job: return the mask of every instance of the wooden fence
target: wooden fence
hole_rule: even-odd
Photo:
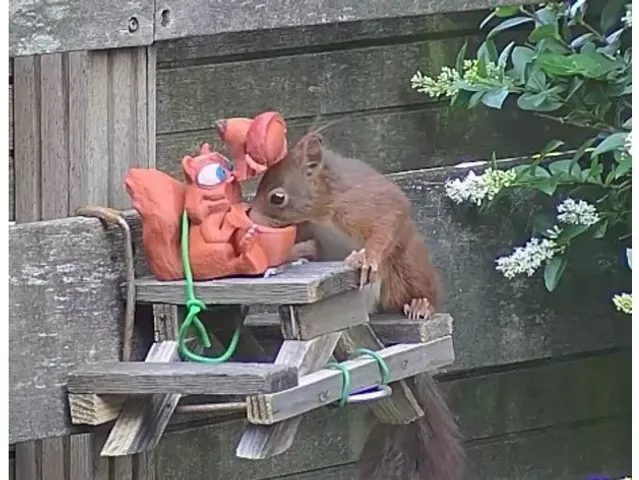
[[[469,479],[584,479],[589,474],[624,475],[630,468],[630,322],[606,303],[624,277],[615,269],[571,271],[557,293],[549,295],[533,280],[505,281],[494,269],[494,258],[522,237],[529,214],[526,199],[511,199],[517,213],[500,212],[484,217],[454,209],[442,194],[443,179],[464,172],[451,166],[461,158],[484,158],[494,151],[502,158],[541,149],[557,127],[517,111],[457,111],[410,90],[409,79],[416,69],[432,74],[453,61],[460,44],[479,41],[478,22],[497,1],[397,2],[304,2],[294,11],[283,1],[268,2],[268,10],[252,2],[138,1],[108,6],[92,1],[67,0],[62,8],[12,0],[10,10],[10,95],[13,113],[10,123],[10,216],[19,223],[10,228],[10,397],[11,476],[19,480],[121,479],[126,480],[224,478],[243,480],[353,478],[354,464],[368,432],[369,419],[365,408],[317,412],[304,421],[293,449],[268,461],[254,462],[234,458],[234,449],[243,421],[215,424],[205,419],[187,423],[177,418],[154,453],[107,460],[96,455],[103,435],[70,428],[64,417],[64,379],[69,369],[86,362],[118,358],[123,308],[118,286],[124,275],[120,235],[92,220],[69,217],[77,206],[92,203],[129,208],[121,177],[131,165],[153,166],[177,175],[180,158],[214,136],[211,126],[214,119],[276,109],[284,114],[294,136],[314,122],[352,117],[327,132],[327,141],[334,149],[365,159],[397,181],[413,201],[415,218],[432,245],[435,262],[443,273],[447,296],[445,308],[455,319],[456,363],[439,377],[466,436],[470,462]],[[277,346],[271,318],[256,313],[248,319]],[[141,311],[137,339],[142,346],[151,341],[150,318]],[[578,141],[579,132],[560,132]]]

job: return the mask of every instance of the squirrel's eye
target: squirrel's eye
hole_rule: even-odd
[[[204,167],[199,173],[197,179],[198,184],[204,186],[214,186],[225,180],[226,176],[226,171],[221,165],[217,164],[212,164]]]
[[[280,191],[274,191],[269,194],[269,201],[271,204],[279,207],[284,205],[287,201],[288,200],[288,196],[284,192]]]

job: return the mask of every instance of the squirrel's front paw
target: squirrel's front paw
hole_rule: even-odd
[[[427,298],[415,298],[417,299],[412,299],[410,304],[405,304],[403,308],[404,315],[410,319],[425,319],[430,317],[435,311],[435,309]]]
[[[359,288],[361,288],[368,283],[373,283],[376,279],[379,266],[376,260],[368,258],[365,249],[362,249],[358,251],[352,251],[350,255],[345,260],[346,266],[360,269],[360,277]]]

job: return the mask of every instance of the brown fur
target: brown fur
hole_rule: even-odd
[[[344,258],[350,250],[365,248],[367,260],[379,264],[380,295],[378,301],[378,311],[399,312],[405,304],[416,298],[427,298],[436,309],[440,300],[438,276],[430,261],[427,247],[411,217],[409,201],[398,186],[364,163],[357,160],[344,158],[324,148],[321,137],[315,132],[305,136],[281,162],[267,171],[259,184],[252,207],[268,218],[271,226],[299,225],[303,237],[316,239],[320,260]],[[464,457],[459,430],[431,375],[424,373],[411,380],[413,392],[427,415],[407,426],[377,425],[371,433],[362,453],[359,476],[360,480],[460,480],[463,471]],[[284,196],[285,202],[274,206],[269,199],[274,192]],[[336,253],[339,233],[347,243]]]

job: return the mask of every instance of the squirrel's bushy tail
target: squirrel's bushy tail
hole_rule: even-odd
[[[433,378],[427,373],[423,373],[407,381],[425,414],[425,415],[408,425],[399,425],[377,424],[370,433],[361,455],[358,480],[461,480],[464,470],[465,459],[461,436],[457,424]]]

